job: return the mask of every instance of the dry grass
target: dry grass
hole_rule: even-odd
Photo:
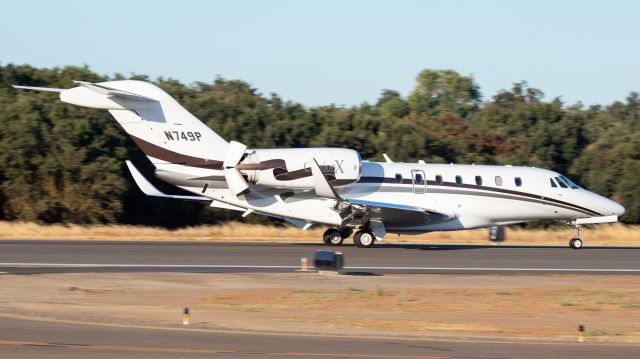
[[[527,282],[524,278],[499,278],[501,284],[489,283],[476,287],[469,285],[457,288],[439,284],[428,288],[386,284],[382,293],[373,284],[361,282],[359,287],[337,287],[335,283],[325,283],[323,287],[287,288],[259,288],[200,297],[197,303],[200,309],[207,308],[235,312],[243,316],[254,315],[282,324],[282,318],[316,326],[337,326],[389,332],[423,332],[528,335],[555,337],[570,335],[578,323],[588,323],[588,337],[618,337],[612,339],[637,341],[637,319],[640,312],[640,292],[636,281],[631,278],[617,277],[620,282],[610,283],[597,277],[589,283],[585,277],[543,278],[538,284],[504,286],[509,280]],[[337,313],[327,313],[325,308],[341,308]]]
[[[640,342],[640,283],[634,275],[481,275],[387,274],[383,276],[330,276],[299,272],[279,273],[149,273],[83,273],[43,274],[26,276],[7,274],[0,276],[0,317],[18,315],[113,324],[182,327],[182,308],[191,307],[191,327],[202,329],[221,329],[299,333],[409,336],[462,338],[575,340],[579,323],[586,326],[586,341]]]
[[[190,227],[174,230],[153,227],[118,225],[99,225],[91,226],[69,225],[44,225],[20,222],[0,222],[0,239],[59,239],[82,240],[165,240],[192,241],[230,241],[253,242],[318,242],[325,228],[321,227],[304,231],[292,226],[278,227],[251,224],[235,223]],[[585,229],[582,233],[586,245],[609,246],[627,246],[640,245],[640,226],[630,226],[618,224],[594,226]],[[436,232],[413,236],[404,236],[389,235],[384,239],[387,243],[488,244],[486,229],[474,230],[450,232]],[[572,237],[573,231],[569,226],[551,230],[525,230],[517,228],[507,228],[506,235],[507,239],[506,244],[539,245],[564,245]]]

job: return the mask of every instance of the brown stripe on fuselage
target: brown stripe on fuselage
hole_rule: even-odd
[[[187,166],[204,168],[221,170],[222,168],[223,161],[215,160],[210,160],[187,155],[181,154],[167,149],[144,140],[132,135],[129,135],[140,149],[147,155],[170,163],[186,165]]]
[[[330,181],[330,183],[334,186],[338,187],[343,186],[357,182],[357,180],[353,179],[335,179]]]
[[[432,180],[427,180],[427,185],[437,187],[439,186],[457,188],[465,188],[478,190],[482,190],[490,192],[504,193],[526,197],[558,204],[565,208],[568,206],[572,207],[588,214],[600,216],[603,215],[590,209],[567,202],[530,193],[506,189],[466,184],[458,184],[451,182],[443,182],[439,184]],[[395,178],[379,177],[361,177],[358,181],[358,183],[369,183],[402,184],[411,185],[413,184],[412,179],[404,179],[400,182],[396,181]]]
[[[235,166],[236,169],[241,170],[255,170],[278,169],[282,169],[287,170],[286,163],[283,159],[273,159],[272,160],[268,160],[257,163],[241,163]]]
[[[274,175],[277,180],[284,181],[290,181],[304,178],[312,176],[312,172],[307,168],[303,168],[297,170],[285,172],[281,172],[277,174],[274,171]]]

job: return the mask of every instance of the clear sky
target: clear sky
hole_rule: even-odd
[[[640,1],[479,1],[350,1],[346,0],[298,1],[271,0],[255,1],[238,0],[232,1],[103,1],[46,1],[15,0],[3,2],[0,8],[0,63],[32,64],[41,67],[86,64],[99,74],[144,74],[175,78],[187,83],[213,80],[216,76],[247,81],[265,95],[274,92],[285,98],[310,106],[330,104],[353,105],[364,101],[375,102],[382,89],[394,89],[406,96],[411,90],[417,73],[424,68],[453,69],[465,75],[473,75],[482,90],[483,99],[490,99],[498,90],[510,88],[512,83],[523,80],[545,92],[547,99],[560,95],[566,103],[603,104],[624,99],[630,91],[640,91]]]

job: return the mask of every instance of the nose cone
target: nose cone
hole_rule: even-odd
[[[616,215],[620,217],[625,213],[625,208],[621,205],[614,201],[610,199],[592,192],[588,192],[586,199],[586,203],[591,204],[587,207],[591,208],[595,212],[599,213],[603,216],[609,216]]]
[[[625,212],[626,211],[624,207],[621,205],[613,201],[609,200],[609,205],[607,209],[609,210],[612,215],[622,216]]]

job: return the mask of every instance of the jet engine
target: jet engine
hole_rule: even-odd
[[[296,189],[313,189],[314,185],[310,163],[314,158],[318,163],[320,168],[332,185],[337,187],[347,185],[355,182],[359,179],[361,171],[361,159],[358,152],[350,149],[332,148],[302,148],[298,149],[261,149],[249,150],[245,156],[235,167],[250,183],[260,186]]]

